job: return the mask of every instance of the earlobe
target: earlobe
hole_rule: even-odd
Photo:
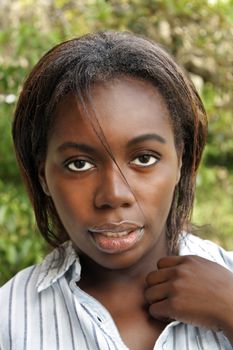
[[[50,196],[50,194],[46,179],[45,174],[45,168],[44,164],[41,164],[39,167],[38,175],[41,187],[42,187],[44,193],[48,196]]]

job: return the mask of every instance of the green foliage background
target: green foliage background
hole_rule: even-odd
[[[202,97],[209,116],[209,137],[203,161],[197,181],[197,194],[193,218],[193,222],[199,225],[208,224],[200,232],[200,236],[210,238],[228,249],[233,249],[233,120],[232,116],[233,50],[232,44],[233,34],[233,2],[229,0],[189,0],[86,0],[81,1],[55,0],[46,2],[42,0],[18,0],[12,1],[2,0],[0,4],[0,285],[25,266],[40,261],[48,249],[36,230],[32,211],[20,178],[12,146],[11,135],[11,123],[16,100],[24,78],[42,54],[59,42],[92,31],[107,29],[128,30],[145,35],[162,43],[189,72]]]

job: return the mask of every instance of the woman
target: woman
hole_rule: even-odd
[[[232,298],[233,282],[233,259],[231,255],[212,243],[204,241],[190,234],[190,214],[193,204],[196,174],[206,139],[207,122],[204,108],[193,85],[170,56],[156,44],[133,34],[107,32],[89,35],[60,44],[47,53],[35,67],[25,82],[17,107],[13,127],[13,135],[17,159],[31,199],[40,232],[51,245],[57,247],[41,264],[22,271],[0,290],[1,323],[0,349],[133,349],[231,349],[233,342]]]

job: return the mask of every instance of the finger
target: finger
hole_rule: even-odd
[[[165,299],[158,302],[151,304],[149,308],[149,312],[152,317],[159,320],[170,319],[176,319],[169,308],[169,304],[168,299]]]
[[[151,288],[146,289],[145,294],[145,298],[149,304],[155,303],[164,299],[168,297],[168,288],[166,283],[163,283],[158,285],[150,287]]]
[[[183,256],[167,256],[158,260],[157,265],[158,269],[160,269],[172,267],[176,266],[180,264],[184,261],[185,257]]]
[[[153,286],[158,284],[163,283],[171,279],[173,275],[173,270],[170,268],[163,268],[163,269],[155,271],[151,271],[147,276],[146,278],[146,282],[147,286]]]

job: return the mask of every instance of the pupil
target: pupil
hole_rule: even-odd
[[[78,160],[76,161],[75,162],[75,167],[81,169],[79,168],[83,168],[85,165],[85,161],[83,160]]]
[[[142,155],[144,156],[140,156],[139,159],[141,163],[148,163],[148,162],[150,158],[150,156],[148,155]]]

